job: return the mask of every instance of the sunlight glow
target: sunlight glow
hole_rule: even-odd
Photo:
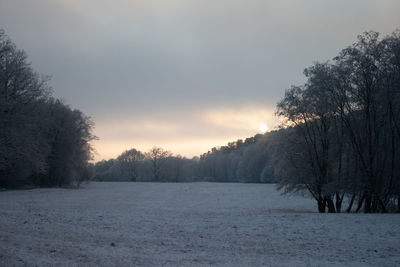
[[[264,123],[263,123],[259,125],[259,130],[263,133],[264,133],[268,130],[268,126]]]
[[[96,125],[96,133],[100,140],[94,142],[97,152],[95,157],[95,161],[117,157],[121,153],[125,150],[133,148],[143,151],[147,151],[155,145],[171,151],[175,154],[179,154],[190,158],[205,153],[213,147],[226,145],[229,142],[247,138],[253,136],[258,133],[264,133],[275,128],[279,123],[278,119],[274,115],[274,111],[272,107],[259,106],[255,104],[251,105],[248,105],[234,108],[230,107],[217,107],[201,109],[188,110],[183,114],[174,110],[170,110],[161,114],[137,114],[126,116],[111,117],[102,120],[98,118]]]

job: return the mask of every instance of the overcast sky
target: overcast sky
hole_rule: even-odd
[[[274,114],[275,104],[283,95],[286,88],[304,81],[302,70],[316,61],[325,61],[331,59],[343,48],[355,42],[357,35],[368,30],[375,30],[385,35],[400,27],[400,0],[320,1],[216,0],[212,1],[184,0],[0,0],[0,25],[17,45],[26,51],[33,66],[39,72],[52,76],[50,84],[54,89],[54,95],[93,118],[96,124],[95,134],[101,139],[95,143],[98,154],[95,159],[115,157],[124,150],[134,147],[145,151],[156,145],[188,157],[200,154],[217,145],[223,145],[230,141],[251,136],[259,132],[259,124],[266,123],[271,130],[278,124]]]

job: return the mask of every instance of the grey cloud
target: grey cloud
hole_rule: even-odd
[[[325,61],[336,55],[340,49],[354,42],[357,34],[367,30],[374,30],[387,34],[400,26],[400,2],[396,0],[384,1],[373,0],[341,1],[276,1],[254,0],[247,1],[225,0],[219,1],[149,0],[145,1],[65,0],[0,0],[0,25],[20,47],[26,50],[36,69],[53,77],[51,82],[57,96],[100,121],[105,117],[118,118],[127,114],[158,114],[167,109],[188,113],[219,106],[241,107],[246,102],[272,108],[289,86],[303,81],[302,70],[315,61]]]

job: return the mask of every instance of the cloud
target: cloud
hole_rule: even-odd
[[[56,95],[74,107],[93,117],[97,124],[96,133],[101,139],[96,145],[100,151],[115,151],[119,148],[141,144],[144,150],[151,143],[169,147],[178,153],[178,147],[188,152],[193,146],[193,153],[200,153],[194,147],[206,140],[211,146],[216,143],[221,144],[251,135],[257,131],[259,122],[265,120],[268,125],[275,123],[270,117],[275,104],[283,95],[286,88],[305,81],[301,71],[315,61],[325,61],[332,58],[343,48],[353,43],[357,35],[367,30],[375,30],[387,35],[400,25],[400,0],[357,0],[353,1],[287,0],[282,1],[256,0],[243,1],[235,0],[206,1],[198,0],[114,0],[1,0],[0,15],[0,24],[17,44],[26,51],[35,69],[52,77],[51,83]]]

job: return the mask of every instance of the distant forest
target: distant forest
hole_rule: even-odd
[[[196,181],[231,182],[273,183],[277,181],[273,173],[272,162],[279,136],[280,131],[263,134],[265,135],[258,134],[253,137],[229,143],[225,146],[212,148],[212,150],[200,156],[189,159],[173,154],[156,146],[146,153],[133,149],[123,152],[118,158],[97,162],[94,166],[93,179],[100,181],[146,181],[169,182],[185,182]]]
[[[0,31],[0,141],[0,186],[7,187],[28,184],[43,186],[79,185],[83,181],[90,179],[100,181],[146,181],[169,182],[207,181],[220,182],[276,183],[283,192],[305,194],[315,199],[319,212],[400,212],[400,31],[398,30],[381,39],[377,32],[367,32],[359,36],[357,42],[344,49],[333,60],[314,64],[303,71],[307,82],[287,89],[283,98],[277,105],[277,115],[285,120],[278,130],[229,143],[225,146],[213,148],[199,157],[188,159],[156,147],[146,152],[133,149],[124,152],[117,158],[90,164],[93,152],[89,142],[97,138],[92,134],[93,122],[78,110],[73,110],[65,104],[51,96],[46,79],[32,70],[23,51],[17,49],[4,32]]]

